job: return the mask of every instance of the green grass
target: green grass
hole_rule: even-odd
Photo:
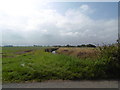
[[[91,79],[104,79],[115,78],[119,78],[119,76],[117,72],[117,70],[120,70],[119,65],[114,61],[111,60],[114,60],[110,58],[114,56],[108,55],[107,56],[107,52],[103,52],[105,49],[103,51],[103,47],[101,51],[102,51],[101,55],[100,57],[93,60],[92,60],[89,58],[84,58],[84,59],[66,55],[58,54],[54,54],[46,52],[44,52],[44,47],[4,47],[2,48],[3,52],[3,56],[6,55],[6,57],[3,57],[2,60],[2,76],[3,82],[19,82],[30,81],[34,81],[53,80],[59,79],[66,80],[72,80]],[[34,51],[21,54],[16,54],[16,52],[24,51],[27,50],[34,50]],[[115,68],[115,71],[111,72],[108,71],[112,69],[113,71]],[[110,50],[108,49],[106,49],[106,50]],[[109,48],[111,48],[110,46]],[[112,63],[110,62],[112,61]],[[114,52],[114,49],[113,50]],[[115,74],[117,75],[114,75]]]

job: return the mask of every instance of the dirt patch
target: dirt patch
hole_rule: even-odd
[[[0,57],[11,57],[11,58],[16,56],[13,56],[3,55]]]
[[[84,58],[91,57],[89,58],[97,56],[96,52],[94,51],[90,52],[80,52],[77,54],[77,58],[78,57]]]
[[[23,54],[34,51],[32,50],[28,50],[24,51],[17,52],[14,54]]]
[[[68,52],[70,50],[63,50],[64,52]]]

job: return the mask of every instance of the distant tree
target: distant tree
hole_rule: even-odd
[[[82,44],[81,47],[86,47],[86,45],[84,44]]]
[[[95,45],[91,44],[87,44],[86,47],[97,47]]]
[[[77,47],[81,47],[81,45],[77,45]]]
[[[68,45],[67,43],[66,47],[70,47],[69,43]]]
[[[6,45],[3,47],[13,47],[13,45]]]
[[[54,45],[54,47],[63,47],[60,45]]]
[[[35,47],[38,45],[33,45]]]

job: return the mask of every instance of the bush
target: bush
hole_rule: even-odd
[[[120,68],[120,59],[119,61],[120,56],[118,55],[120,55],[120,51],[118,50],[120,50],[118,46],[120,45],[118,44],[114,45],[107,45],[109,46],[105,45],[101,47],[99,47],[99,48],[101,52],[101,56],[99,57],[106,59],[104,60],[105,64],[106,67],[105,72],[108,78],[120,78],[119,75],[120,77],[120,72],[119,74]]]

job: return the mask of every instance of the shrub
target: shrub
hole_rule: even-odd
[[[116,44],[112,45],[107,45],[109,46],[105,45],[101,47],[99,47],[99,48],[101,52],[101,56],[99,57],[104,58],[105,66],[106,66],[105,73],[106,73],[108,78],[119,78],[120,74],[119,72],[120,70],[120,63],[119,56],[120,58],[119,54],[120,56],[120,51],[118,50],[120,50],[118,46],[119,46],[119,44]]]

